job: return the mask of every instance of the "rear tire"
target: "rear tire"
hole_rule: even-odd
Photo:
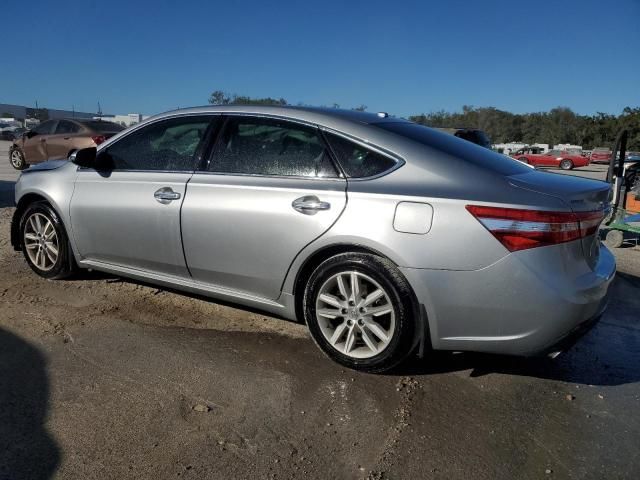
[[[606,235],[604,244],[608,247],[613,248],[618,248],[622,246],[624,239],[624,233],[619,230],[609,230]]]
[[[336,362],[349,368],[367,372],[381,372],[391,369],[405,359],[412,351],[416,344],[416,327],[417,311],[413,293],[410,286],[395,265],[388,260],[375,255],[363,253],[343,253],[327,259],[317,267],[308,280],[303,299],[304,316],[312,337],[324,353]]]
[[[567,159],[563,159],[560,163],[560,168],[563,170],[570,170],[574,168],[573,162],[571,160]]]
[[[17,170],[24,170],[27,166],[24,155],[20,149],[14,148],[10,153],[10,162],[13,168]]]
[[[21,246],[25,259],[32,270],[41,277],[49,279],[64,279],[76,271],[77,267],[74,260],[64,226],[56,213],[47,202],[40,201],[30,204],[25,210],[20,221],[20,238]]]

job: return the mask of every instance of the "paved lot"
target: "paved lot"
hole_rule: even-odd
[[[630,246],[616,250],[620,272],[614,284],[612,302],[603,320],[577,346],[555,360],[529,360],[466,354],[440,354],[411,362],[389,375],[366,375],[344,370],[321,355],[302,326],[193,297],[98,274],[87,274],[75,280],[54,282],[37,278],[8,243],[8,228],[12,207],[0,208],[0,362],[0,479],[319,478],[453,479],[637,478],[640,471],[640,250]],[[16,176],[0,152],[0,182],[11,182]],[[3,192],[9,191],[12,183],[1,183]]]

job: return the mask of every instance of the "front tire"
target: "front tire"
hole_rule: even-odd
[[[24,155],[20,149],[14,148],[10,153],[10,162],[13,168],[17,170],[24,170],[27,166]]]
[[[563,170],[570,170],[574,168],[573,162],[571,160],[567,159],[563,159],[560,163],[560,168]]]
[[[44,278],[51,279],[60,279],[68,277],[75,271],[75,265],[64,226],[55,211],[45,202],[34,202],[25,209],[20,222],[20,235],[22,251],[29,266],[35,273]]]
[[[409,284],[396,267],[389,261],[376,255],[361,253],[343,253],[330,258],[319,265],[309,278],[303,300],[304,316],[313,339],[323,352],[335,361],[349,368],[367,372],[380,372],[388,370],[397,365],[409,355],[416,344],[416,327],[417,311],[413,293]]]

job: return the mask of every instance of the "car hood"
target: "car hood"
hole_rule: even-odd
[[[22,172],[24,174],[36,171],[41,171],[54,170],[59,168],[69,163],[67,160],[50,160],[45,162],[33,165],[27,169]]]

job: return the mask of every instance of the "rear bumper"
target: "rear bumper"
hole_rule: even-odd
[[[570,349],[599,322],[606,307],[605,303],[601,312],[594,317],[578,325],[571,331],[546,348],[540,351],[540,355],[548,355],[554,357],[561,353]]]
[[[518,252],[507,256],[490,266],[474,271],[450,271],[401,268],[426,310],[432,347],[439,350],[455,350],[531,356],[551,351],[595,322],[606,308],[609,286],[615,274],[615,259],[607,249],[602,246],[597,264],[593,268],[589,268],[578,245],[566,244]]]

